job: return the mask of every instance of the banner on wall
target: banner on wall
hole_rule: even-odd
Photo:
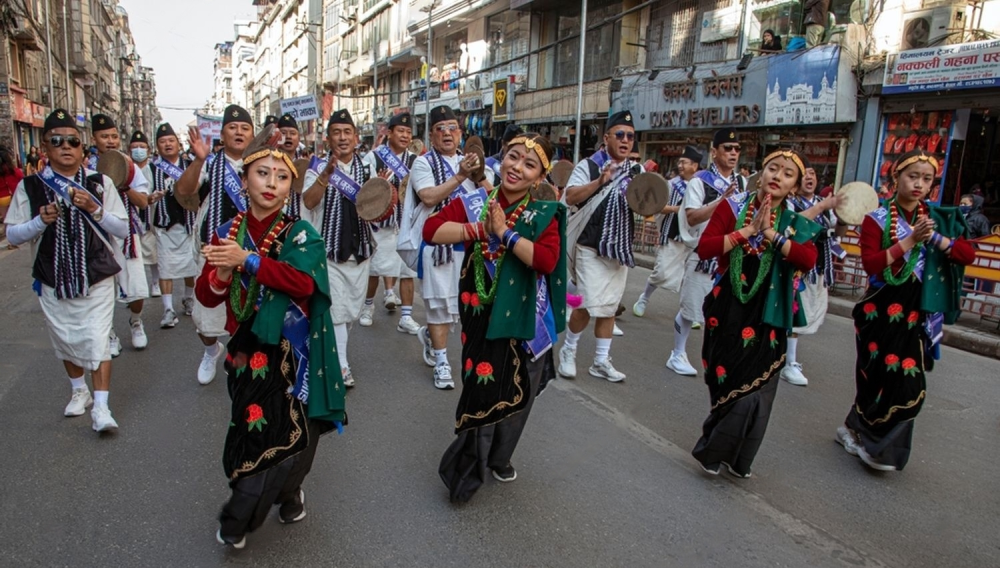
[[[282,99],[280,101],[280,108],[282,115],[288,114],[298,121],[312,120],[320,117],[320,109],[315,95],[306,95],[304,96]]]
[[[888,94],[930,92],[943,90],[984,88],[1000,86],[1000,39],[911,50],[889,55],[882,92]]]
[[[800,52],[768,56],[768,74],[765,125],[795,125],[818,124],[853,121],[856,117],[856,106],[852,99],[856,93],[855,86],[851,84],[849,94],[839,82],[840,75],[840,47],[835,45],[828,45]]]
[[[213,139],[221,139],[222,120],[221,117],[217,117],[197,115],[197,128],[201,137],[207,145],[211,145]]]

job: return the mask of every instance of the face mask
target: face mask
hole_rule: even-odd
[[[148,156],[148,150],[141,148],[135,148],[131,150],[131,155],[134,161],[142,162],[146,160]]]
[[[964,205],[960,205],[959,208],[962,214],[967,216],[970,212],[972,208],[972,206]]]

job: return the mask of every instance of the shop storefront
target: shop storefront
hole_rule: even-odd
[[[639,152],[643,159],[655,160],[663,173],[669,172],[687,144],[698,146],[707,157],[712,135],[718,128],[733,127],[739,131],[742,150],[740,164],[755,172],[765,154],[779,147],[794,147],[808,155],[822,181],[831,185],[838,182],[842,174],[850,124],[856,120],[856,80],[847,62],[840,59],[840,46],[823,46],[809,51],[754,58],[745,69],[738,69],[738,62],[698,66],[694,70],[676,69],[658,71],[651,79],[648,73],[627,78],[620,92],[613,97],[612,112],[625,109],[633,110],[636,129],[640,133]]]
[[[1000,133],[996,120],[1000,114],[1000,40],[978,42],[904,51],[890,56],[882,88],[882,119],[880,125],[879,163],[873,175],[874,185],[890,192],[889,178],[892,161],[899,155],[915,148],[921,148],[937,156],[944,166],[930,196],[931,201],[949,205],[957,204],[963,194],[979,192],[986,201],[985,212],[993,223],[1000,222]]]

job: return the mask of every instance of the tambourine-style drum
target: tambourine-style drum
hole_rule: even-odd
[[[753,173],[747,180],[746,191],[756,191],[757,185],[760,181],[761,172],[758,171]]]
[[[401,181],[398,190],[397,195],[397,199],[400,204],[404,202],[406,197],[408,184],[410,176],[408,173]]]
[[[418,156],[422,154],[424,150],[424,145],[421,139],[413,139],[409,145],[408,150],[412,153]]]
[[[473,136],[467,139],[464,150],[465,155],[477,155],[479,164],[475,170],[471,173],[470,178],[473,182],[478,183],[484,179],[485,175],[485,151],[481,139],[477,136]]]
[[[556,187],[564,189],[568,183],[575,165],[567,160],[558,160],[552,167],[552,169],[549,175],[551,181]]]
[[[390,217],[397,202],[397,195],[394,189],[388,181],[379,177],[373,177],[363,184],[358,192],[356,199],[356,208],[359,216],[362,220],[375,223],[382,221]]]
[[[98,172],[109,177],[117,188],[121,188],[127,185],[131,180],[133,176],[133,165],[131,159],[123,153],[116,150],[104,152],[98,159],[96,168]]]
[[[849,225],[861,225],[866,215],[876,210],[879,206],[878,194],[872,186],[866,183],[856,181],[845,184],[835,191],[835,195],[845,197],[836,208],[835,213],[840,221]]]
[[[302,158],[294,161],[293,164],[295,167],[297,173],[297,177],[293,179],[291,186],[292,191],[301,195],[304,185],[305,174],[308,169],[310,162],[310,160]]]
[[[670,189],[666,179],[656,173],[645,172],[638,175],[632,179],[626,190],[626,200],[629,207],[632,211],[644,217],[656,215],[669,203]]]
[[[533,199],[540,201],[559,201],[558,192],[553,186],[548,183],[543,181],[538,184],[531,192]]]

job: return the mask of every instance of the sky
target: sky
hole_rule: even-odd
[[[156,101],[164,120],[170,123],[179,135],[184,131],[185,125],[194,118],[194,109],[202,107],[214,89],[213,70],[215,44],[235,39],[233,20],[252,20],[256,9],[250,0],[119,0],[119,4],[128,12],[130,27],[143,65],[154,68],[157,92]]]

